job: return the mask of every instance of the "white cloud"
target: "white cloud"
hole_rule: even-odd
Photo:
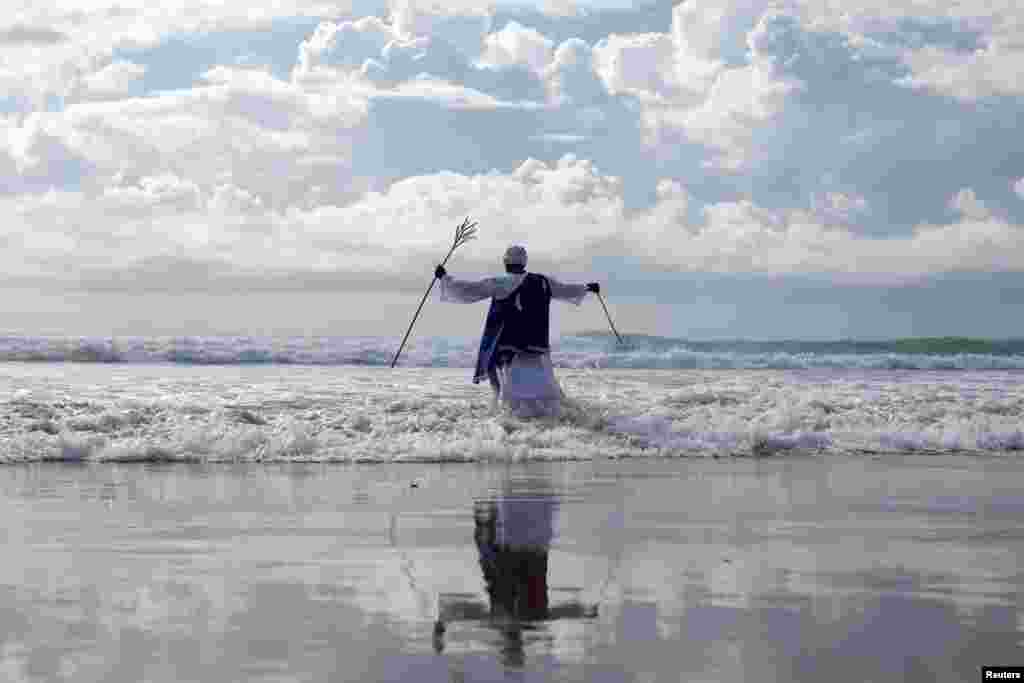
[[[101,277],[110,287],[119,282],[163,288],[172,286],[177,277],[207,278],[210,288],[259,277],[271,282],[300,282],[310,277],[342,287],[347,283],[376,281],[381,288],[427,269],[449,243],[452,227],[468,214],[480,223],[479,240],[459,254],[461,271],[491,271],[507,243],[525,243],[540,268],[586,270],[597,255],[631,255],[654,267],[684,272],[757,273],[831,273],[837,280],[870,282],[962,270],[1024,270],[1024,229],[977,209],[977,200],[968,188],[953,201],[962,212],[961,220],[948,225],[922,224],[905,237],[881,239],[866,237],[804,209],[767,209],[747,200],[717,202],[697,209],[686,186],[672,179],[658,181],[654,206],[642,211],[625,210],[622,179],[602,173],[593,163],[568,155],[553,164],[531,159],[509,174],[462,175],[448,172],[404,179],[347,205],[275,208],[247,190],[228,182],[203,182],[169,172],[130,180],[118,175],[110,187],[93,191],[55,192],[0,200],[0,211],[11,218],[7,224],[8,246],[0,260],[7,277],[50,277],[62,282]],[[859,198],[834,195],[827,200],[832,207],[862,209]]]
[[[729,169],[737,170],[750,165],[757,154],[754,138],[756,131],[769,126],[781,115],[791,93],[799,89],[799,83],[788,79],[778,79],[760,63],[739,68],[723,70],[717,77],[699,106],[682,112],[669,110],[660,121],[669,125],[675,124],[680,126],[689,140],[702,143],[718,150],[720,154],[715,163]]]
[[[908,28],[906,22],[915,22],[918,29],[923,30],[950,24],[959,31],[977,30],[981,32],[1008,36],[1019,26],[1024,15],[1024,8],[1015,0],[992,0],[982,3],[947,3],[940,0],[861,0],[855,5],[841,5],[825,0],[799,0],[786,3],[787,11],[799,15],[803,24],[815,30],[827,30],[853,35],[875,34],[893,32],[911,33],[909,37],[919,42],[927,42],[927,36],[913,36],[914,23]]]
[[[995,96],[1024,94],[1024,81],[1019,74],[1024,51],[1020,36],[1024,28],[1024,6],[1015,0],[995,0],[983,3],[945,3],[938,0],[864,0],[853,5],[838,5],[822,0],[802,0],[792,3],[792,10],[800,15],[805,25],[820,30],[836,31],[857,38],[876,36],[883,40],[897,38],[897,48],[891,48],[911,69],[911,73],[901,84],[951,96],[966,101]],[[932,44],[927,32],[946,27],[954,34],[965,38],[976,32],[979,39],[977,47]],[[906,22],[916,22],[919,31],[915,34],[914,25]]]
[[[867,200],[861,196],[832,191],[827,191],[811,197],[811,208],[823,223],[852,223],[862,219],[870,210]]]
[[[265,30],[278,20],[302,17],[334,17],[356,9],[384,9],[374,0],[333,1],[315,0],[289,0],[259,5],[231,0],[203,0],[169,3],[153,3],[140,0],[71,0],[59,2],[51,1],[22,3],[13,16],[16,26],[31,27],[31,31],[16,31],[17,36],[36,37],[35,41],[6,41],[0,66],[0,90],[14,94],[25,111],[44,108],[48,96],[77,101],[79,93],[88,97],[90,91],[84,81],[89,78],[98,86],[109,85],[112,78],[124,78],[128,73],[122,66],[99,77],[95,74],[108,66],[118,50],[154,47],[171,36],[247,30]],[[39,39],[48,37],[45,49],[40,49]]]
[[[539,73],[552,61],[554,43],[533,28],[525,27],[515,21],[511,21],[499,31],[485,35],[483,42],[483,49],[480,61],[485,64],[500,66],[523,65]]]
[[[302,205],[311,188],[318,185],[331,189],[321,200],[349,196],[350,152],[367,114],[367,101],[342,88],[310,91],[255,70],[218,68],[206,74],[208,85],[154,97],[76,104],[61,112],[34,114],[7,129],[6,155],[10,160],[4,186],[23,190],[104,186],[114,177],[134,179],[155,178],[170,174],[205,187],[230,182],[273,206]],[[0,146],[0,174],[4,174],[3,150]],[[129,185],[146,189],[135,181]]]
[[[487,268],[508,241],[526,241],[537,256],[584,267],[592,255],[630,253],[657,267],[688,271],[829,272],[855,276],[1024,267],[1018,226],[1006,219],[1005,186],[992,193],[978,173],[919,165],[928,178],[903,173],[900,164],[923,156],[903,143],[919,129],[933,132],[934,159],[955,158],[978,131],[973,113],[935,91],[967,98],[1013,93],[1018,84],[1004,62],[971,62],[1010,55],[1009,19],[984,16],[956,18],[980,33],[980,54],[907,36],[900,20],[937,11],[925,2],[869,2],[842,15],[809,0],[768,5],[760,0],[679,3],[665,32],[612,35],[594,45],[574,38],[560,43],[515,21],[492,33],[490,8],[401,1],[385,17],[323,22],[299,45],[288,46],[298,59],[289,81],[263,70],[216,66],[188,89],[128,99],[145,67],[112,59],[112,45],[150,44],[168,34],[140,4],[110,19],[112,35],[90,42],[61,9],[49,24],[38,16],[19,17],[20,26],[50,26],[49,33],[14,31],[13,55],[34,40],[47,46],[39,63],[0,67],[0,86],[27,102],[45,92],[65,95],[66,110],[5,117],[0,130],[0,196],[15,221],[6,266],[75,276],[75,253],[87,267],[109,269],[118,248],[133,267],[161,258],[218,265],[227,272],[329,273],[343,268],[392,278],[428,262],[450,237],[452,223],[471,213],[488,229],[474,263]],[[498,157],[501,171],[468,176],[440,171],[454,166],[441,144],[385,150],[391,126],[410,127],[423,137],[460,134],[476,170]],[[248,27],[264,20],[228,3],[199,9],[200,19],[169,9],[171,27]],[[886,205],[918,187],[940,187],[904,225],[881,241]],[[440,133],[404,111],[475,110],[441,116],[474,125]],[[527,159],[580,143],[602,166],[570,156],[549,162]],[[621,152],[637,120],[646,128],[648,146],[627,162]],[[626,210],[628,189],[656,197],[650,207]],[[915,89],[894,87],[902,60],[909,64]],[[318,5],[294,2],[267,10],[319,13]],[[870,181],[851,179],[848,168],[870,167]],[[941,81],[961,62],[979,70]],[[388,158],[367,172],[367,159],[381,152]],[[100,25],[89,9],[81,21],[94,31]],[[522,140],[506,133],[526,119]],[[369,177],[359,177],[356,149]],[[956,222],[939,226],[953,208]],[[1024,178],[1013,189],[1024,199]]]
[[[171,173],[155,176],[148,176],[140,179],[137,184],[109,186],[103,190],[102,197],[106,205],[116,212],[122,211],[133,213],[161,210],[186,212],[198,209],[200,205],[200,188],[195,182],[181,178]]]
[[[674,44],[669,34],[650,34],[614,35],[601,41],[594,47],[595,69],[611,93],[638,91],[642,93],[663,94],[667,95],[674,85]]]
[[[787,16],[773,12],[761,13],[768,3],[757,0],[738,0],[720,5],[701,3],[681,3],[674,8],[670,32],[611,36],[594,46],[594,69],[609,92],[634,95],[642,104],[642,117],[651,147],[666,147],[685,141],[703,144],[713,151],[712,164],[736,171],[751,164],[758,155],[755,139],[758,130],[769,129],[802,83],[779,68],[776,57],[763,49],[768,36],[786,29]]]
[[[206,204],[212,213],[235,214],[254,214],[260,212],[265,206],[260,198],[245,190],[228,183],[215,186]]]
[[[1021,226],[994,217],[976,218],[965,216],[962,220],[953,224],[941,226],[924,225],[916,229],[913,237],[901,240],[894,252],[908,261],[901,265],[897,257],[890,256],[887,262],[891,273],[929,273],[949,271],[1024,271],[1024,231]]]
[[[408,260],[427,262],[450,240],[452,226],[468,214],[483,227],[471,253],[461,257],[484,267],[494,263],[509,242],[529,242],[533,251],[549,261],[581,259],[591,241],[604,239],[618,233],[624,210],[621,179],[601,174],[591,162],[567,156],[552,164],[530,159],[509,175],[494,173],[472,176],[448,173],[410,178],[397,182],[384,193],[372,193],[346,208],[324,207],[308,215],[308,226],[333,225],[325,239],[358,240],[366,246],[391,247],[395,256],[394,268],[401,269]],[[368,222],[390,226],[388,231],[369,236],[364,228]]]
[[[1004,2],[994,9],[960,5],[953,9],[932,2],[860,3],[837,10],[828,3],[805,0],[771,3],[766,0],[729,0],[723,3],[689,2],[676,4],[671,28],[665,33],[609,36],[594,47],[594,67],[609,91],[638,97],[649,144],[654,151],[689,141],[707,146],[714,156],[704,164],[734,173],[763,168],[768,161],[795,160],[801,154],[822,154],[801,144],[801,140],[823,142],[845,137],[848,149],[833,150],[837,160],[849,158],[856,136],[871,133],[872,124],[893,125],[887,118],[898,116],[897,93],[882,89],[886,83],[920,87],[922,99],[935,92],[966,99],[1023,92],[1017,36],[1024,25],[1024,10]],[[838,86],[849,81],[847,131],[826,132],[840,121],[825,114],[821,105],[804,105],[805,95],[831,103],[844,96]],[[973,31],[978,31],[982,49],[965,52]],[[962,135],[956,134],[942,141],[954,150],[961,145]],[[912,74],[900,80],[899,60],[909,65]],[[922,34],[915,34],[913,22],[920,22]]]
[[[475,50],[463,50],[445,37],[447,23],[469,17],[475,21],[480,20],[480,14],[442,13],[420,27],[420,19],[429,16],[421,10],[399,3],[389,23],[373,17],[341,23],[322,23],[310,38],[300,45],[298,61],[292,75],[293,83],[315,90],[324,87],[340,88],[367,97],[415,97],[442,103],[455,109],[519,106],[524,82],[529,79],[525,71],[518,71],[512,87],[518,87],[518,91],[512,92],[501,71],[516,66],[541,69],[550,61],[552,42],[535,31],[512,23],[498,33],[477,36]],[[509,91],[511,101],[506,103],[501,90]],[[402,17],[411,12],[417,21]],[[484,92],[481,88],[499,90],[493,93]],[[433,33],[419,35],[414,32],[421,30]],[[402,21],[413,24],[403,28]]]
[[[583,204],[595,200],[613,200],[621,197],[622,187],[621,179],[614,177],[601,175],[591,161],[577,159],[574,155],[565,155],[555,164],[549,165],[534,159],[529,159],[513,172],[512,176],[526,187],[544,188],[547,197],[555,199],[562,204]]]
[[[531,136],[530,140],[536,140],[570,145],[590,140],[590,136],[575,134],[548,133],[534,136]]]
[[[556,48],[552,61],[544,71],[543,76],[551,95],[560,103],[581,106],[587,106],[604,99],[607,95],[607,91],[594,69],[594,49],[584,41],[574,38],[564,42]]]
[[[396,32],[407,40],[421,36],[428,36],[445,41],[469,57],[474,57],[479,53],[483,37],[490,29],[494,9],[493,3],[485,0],[444,0],[393,0],[390,21]]]
[[[676,267],[671,265],[673,257],[687,250],[685,243],[697,233],[699,227],[689,220],[689,211],[692,200],[689,193],[680,182],[663,178],[656,187],[657,201],[654,207],[632,219],[623,236],[621,247],[625,252],[637,257],[652,265]],[[670,249],[673,256],[666,258],[664,253],[665,249]]]
[[[967,101],[999,96],[1024,96],[1024,78],[1021,74],[1021,65],[1024,60],[1024,46],[1009,41],[995,39],[987,47],[974,52],[966,53],[931,46],[906,51],[904,59],[912,71],[911,75],[899,82],[910,87],[926,89]]]
[[[546,14],[550,16],[561,17],[574,17],[584,13],[584,11],[575,0],[542,0],[541,5],[541,10]]]
[[[100,70],[85,77],[83,83],[89,93],[104,96],[119,96],[127,94],[132,85],[146,73],[146,67],[124,60],[117,60],[109,64]]]
[[[321,66],[360,68],[367,59],[379,58],[381,52],[387,44],[398,37],[392,26],[376,17],[365,17],[355,21],[335,22],[321,22],[312,35],[300,44],[298,59],[295,70],[299,77],[308,76]]]
[[[742,58],[747,50],[747,35],[771,4],[769,0],[724,0],[720,2],[688,2],[680,3],[674,7],[671,33],[674,44],[679,52],[704,61]]]
[[[449,75],[460,76],[469,69],[469,64],[465,57],[446,42],[430,36],[416,38],[389,43],[381,55],[373,70],[365,69],[363,73],[375,82],[391,85],[423,75],[433,76],[443,79]]]
[[[75,148],[78,138],[73,130],[59,115],[35,113],[28,116],[21,123],[7,122],[5,140],[0,141],[0,194],[44,190],[54,187],[58,188],[77,183],[88,166],[87,159]]]
[[[0,210],[11,216],[10,235],[21,236],[32,249],[31,255],[9,248],[0,259],[8,275],[34,274],[66,281],[103,271],[112,283],[120,280],[119,272],[169,285],[164,278],[189,264],[207,264],[216,277],[231,277],[263,271],[300,277],[329,271],[343,281],[353,273],[383,281],[402,277],[411,264],[423,268],[450,239],[451,227],[469,213],[486,226],[474,248],[477,262],[487,268],[510,241],[528,241],[543,259],[580,259],[590,241],[616,233],[623,213],[621,180],[601,174],[590,162],[568,156],[553,165],[529,160],[513,173],[470,176],[447,173],[406,179],[393,184],[385,193],[370,193],[348,206],[323,205],[310,209],[277,210],[263,204],[253,194],[227,184],[204,184],[170,173],[128,181],[119,176],[115,185],[92,195],[81,192],[52,193],[1,201]],[[147,276],[142,265],[170,258],[164,265]],[[32,267],[15,265],[13,261],[27,257]]]
[[[60,44],[45,49],[23,45],[2,50],[5,58],[0,64],[0,92],[4,92],[10,103],[15,105],[16,110],[25,113],[48,109],[49,99],[73,100],[78,93],[89,92],[83,82],[110,61],[107,52],[83,48],[68,44]]]
[[[627,241],[623,247],[647,258],[654,265],[686,271],[705,271],[729,273],[756,272],[773,274],[828,273],[838,281],[874,282],[958,271],[1024,270],[1024,232],[1021,227],[990,216],[966,216],[952,225],[919,225],[911,235],[899,238],[874,238],[859,236],[846,227],[824,224],[813,214],[802,209],[768,210],[745,200],[712,204],[703,209],[703,220],[696,225],[686,223],[679,203],[674,224],[666,220],[663,212],[669,203],[664,199],[647,215],[636,222],[645,228],[640,234],[657,236],[657,240]]]
[[[54,99],[63,106],[83,101],[114,99],[128,95],[146,72],[145,66],[123,59],[111,60],[108,51],[101,51],[60,44],[53,48],[23,47],[8,52],[7,65],[0,61],[0,90],[8,97],[15,110],[25,113],[53,109]]]
[[[333,16],[347,13],[356,8],[371,9],[375,3],[359,2],[324,2],[320,0],[285,0],[257,7],[249,3],[218,0],[200,0],[155,5],[144,0],[68,0],[59,2],[40,2],[24,3],[18,12],[22,24],[42,27],[65,36],[69,42],[77,42],[92,30],[92,41],[109,45],[152,44],[166,35],[263,28],[275,19],[282,18]]]
[[[447,109],[456,110],[535,109],[541,105],[528,102],[505,102],[485,93],[469,88],[449,83],[443,80],[427,76],[423,76],[406,82],[387,92],[382,91],[375,93],[376,96],[393,98],[408,98],[423,101],[431,101],[443,104]]]

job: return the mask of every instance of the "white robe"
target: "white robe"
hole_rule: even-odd
[[[541,354],[517,354],[507,365],[499,367],[500,392],[495,398],[505,407],[522,416],[540,416],[557,414],[564,394],[555,378],[549,352]],[[511,295],[523,281],[525,274],[509,274],[476,281],[459,280],[448,275],[441,279],[441,301],[459,303],[472,303],[490,298],[501,300]],[[553,299],[568,301],[579,306],[588,292],[585,285],[564,284],[546,275]]]

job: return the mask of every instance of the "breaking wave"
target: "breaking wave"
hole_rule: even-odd
[[[750,341],[744,340],[700,341],[641,335],[626,335],[623,345],[604,333],[583,333],[555,340],[552,359],[557,368],[677,369],[752,369],[1019,370],[1024,369],[1024,339],[994,340],[964,338],[920,338],[879,341]],[[301,338],[222,337],[199,336],[147,338],[135,337],[59,337],[0,336],[0,362],[169,363],[191,365],[304,365],[383,366],[390,363],[398,346],[396,339],[376,337],[323,337]],[[457,338],[433,338],[414,341],[404,350],[400,363],[408,367],[473,367],[477,341]]]
[[[81,363],[0,366],[0,462],[346,462],[576,460],[606,458],[770,455],[774,454],[961,453],[1016,455],[1024,452],[1024,388],[1018,373],[1003,371],[875,371],[847,370],[788,371],[616,370],[566,369],[557,374],[568,399],[559,415],[529,420],[499,410],[491,403],[489,387],[471,384],[466,370],[426,368],[143,365],[115,367]]]

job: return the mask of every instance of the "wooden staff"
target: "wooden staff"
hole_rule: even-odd
[[[444,266],[457,248],[463,244],[475,238],[476,227],[476,222],[471,224],[468,216],[463,223],[456,228],[453,245],[441,265]],[[435,275],[424,295],[405,335],[392,361],[391,367],[394,368],[421,310],[437,279]]]

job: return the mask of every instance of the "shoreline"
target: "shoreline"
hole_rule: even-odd
[[[1024,644],[1024,615],[1020,603],[1024,462],[921,457],[880,459],[641,460],[570,463],[463,463],[348,466],[279,463],[274,467],[231,464],[0,468],[0,511],[10,523],[6,560],[0,567],[0,597],[31,629],[11,628],[0,667],[55,672],[75,662],[77,680],[219,681],[271,676],[325,681],[340,662],[372,680],[402,680],[395,671],[415,668],[424,683],[448,681],[454,669],[473,681],[632,680],[647,671],[657,680],[727,680],[739,683],[814,683],[828,670],[838,683],[911,680],[959,681],[985,663],[1010,662]],[[494,510],[548,510],[554,534],[536,541],[545,547],[549,618],[520,620],[491,615],[479,545],[481,504]],[[65,633],[60,651],[49,646],[57,633]]]

